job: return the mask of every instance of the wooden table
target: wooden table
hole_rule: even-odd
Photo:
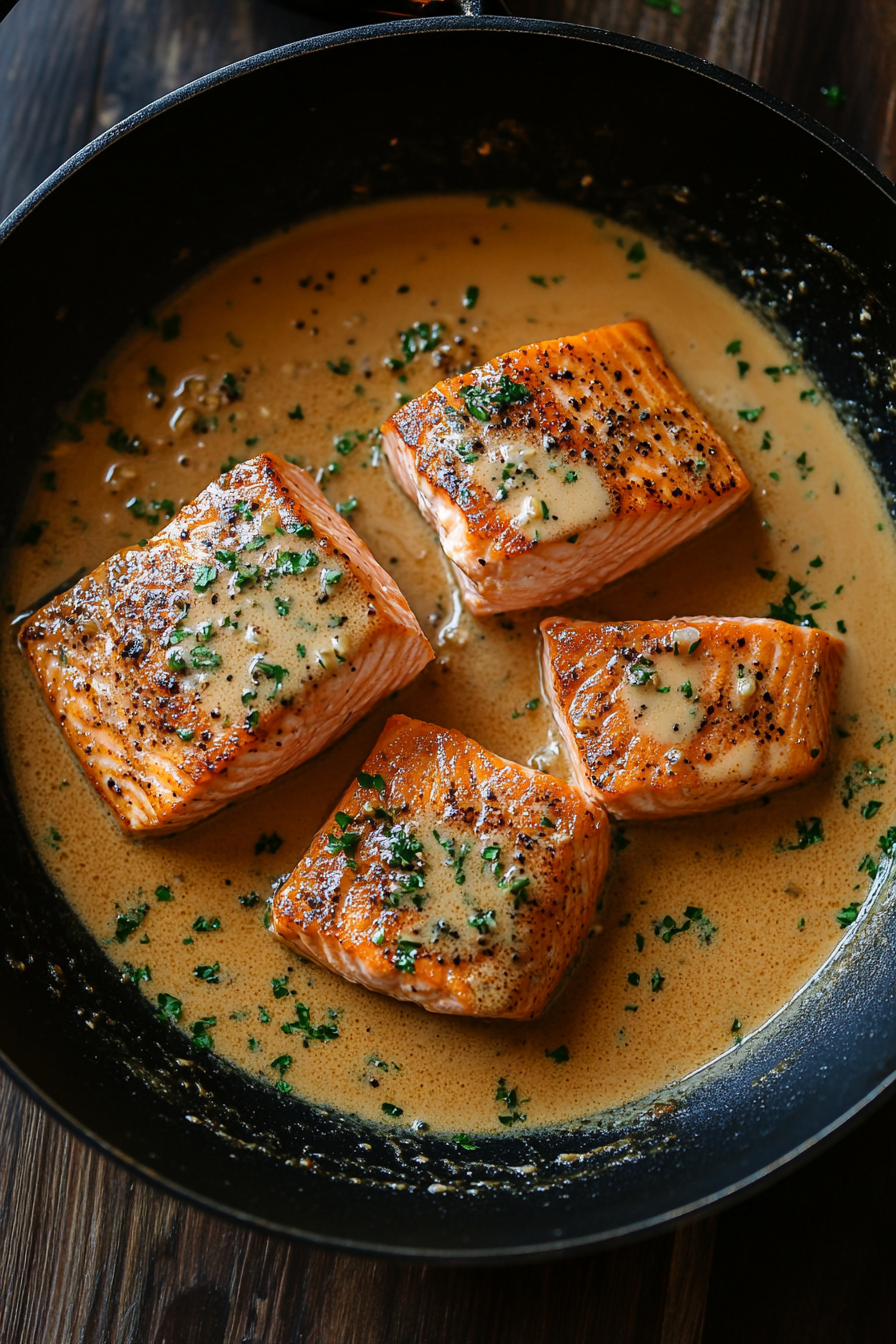
[[[337,1256],[284,1242],[211,1218],[139,1181],[69,1134],[4,1077],[0,1079],[0,1344],[450,1344],[507,1341],[535,1344],[671,1344],[845,1344],[892,1339],[896,1333],[896,1280],[890,1255],[896,1176],[896,1100],[813,1162],[744,1204],[689,1228],[627,1248],[543,1267],[477,1270],[435,1269]],[[0,27],[0,218],[82,143],[156,96],[240,57],[335,26],[263,0],[22,0]],[[826,122],[892,176],[896,176],[896,0],[682,0],[680,18],[646,0],[510,0],[513,11],[597,24],[693,51],[761,83]],[[836,84],[846,91],[845,105],[832,108],[821,91]]]

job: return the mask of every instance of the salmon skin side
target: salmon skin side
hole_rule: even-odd
[[[645,323],[631,321],[513,350],[463,375],[448,379],[396,411],[383,426],[383,446],[399,482],[431,524],[455,570],[464,601],[475,615],[560,603],[592,591],[641,566],[719,520],[745,499],[751,487],[734,454],[709,423],[665,360]]]
[[[619,818],[636,819],[712,811],[796,784],[820,768],[827,754],[844,653],[844,641],[823,631],[760,618],[689,617],[663,621],[600,624],[553,617],[542,622],[544,682],[580,788]]]
[[[19,640],[45,698],[85,773],[127,831],[148,833],[181,829],[305,761],[347,731],[377,700],[411,680],[434,655],[397,585],[325,499],[307,473],[272,455],[261,454],[214,481],[145,546],[121,551],[28,619]]]
[[[544,1010],[578,956],[592,925],[609,857],[609,823],[601,806],[586,802],[576,789],[561,781],[497,757],[461,733],[398,715],[390,719],[364,766],[273,901],[272,929],[298,952],[350,980],[383,994],[413,1002],[432,1012],[495,1018],[533,1019]]]

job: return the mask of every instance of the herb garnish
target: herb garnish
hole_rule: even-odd
[[[301,1032],[303,1036],[303,1044],[306,1048],[311,1040],[323,1042],[334,1040],[339,1037],[338,1025],[335,1020],[335,1012],[331,1009],[329,1013],[331,1020],[315,1027],[311,1025],[310,1011],[306,1004],[300,1003],[295,1003],[295,1010],[297,1021],[282,1024],[281,1029],[286,1034]]]
[[[116,927],[113,936],[118,943],[123,943],[142,925],[149,907],[145,903],[127,911],[119,912],[116,917]]]
[[[212,965],[200,965],[195,967],[193,973],[194,977],[205,981],[211,984],[215,984],[219,983],[218,973],[220,970],[220,963],[217,962]]]
[[[810,595],[809,591],[801,581],[789,576],[788,581],[788,590],[780,603],[771,603],[769,609],[769,616],[774,619],[809,628],[819,628],[811,612],[802,614],[798,612],[796,605],[796,597],[800,596],[804,600]]]
[[[798,837],[796,843],[785,845],[780,838],[776,847],[779,851],[789,851],[804,850],[813,845],[822,842],[824,838],[822,818],[818,817],[809,817],[811,818],[797,820],[795,824]]]
[[[557,1065],[567,1063],[570,1057],[568,1048],[564,1045],[560,1045],[554,1049],[546,1049],[545,1052],[546,1057],[553,1059]]]
[[[182,1013],[182,1002],[172,995],[165,993],[160,993],[157,997],[158,1006],[157,1015],[161,1021],[178,1022]]]
[[[459,394],[467,410],[473,417],[481,422],[485,422],[498,410],[513,404],[521,403],[531,398],[532,394],[525,384],[515,383],[505,374],[501,374],[494,386],[479,383],[469,384],[462,387]]]
[[[203,916],[199,916],[194,922],[192,927],[195,932],[206,933],[221,930],[221,925],[220,918],[216,916],[208,919]]]
[[[464,885],[466,878],[462,870],[464,862],[470,851],[470,845],[462,844],[459,851],[456,850],[456,843],[454,839],[450,838],[443,839],[435,829],[433,835],[437,842],[448,854],[448,865],[455,869],[455,884]]]
[[[516,1087],[508,1091],[505,1078],[499,1078],[496,1091],[495,1100],[503,1102],[507,1106],[509,1114],[497,1116],[500,1124],[507,1126],[511,1126],[516,1123],[524,1122],[527,1118],[526,1114],[521,1112],[517,1109],[519,1105],[524,1104],[530,1099],[519,1099]]]

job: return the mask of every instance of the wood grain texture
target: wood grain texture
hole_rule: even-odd
[[[309,1249],[220,1221],[171,1198],[109,1161],[58,1125],[7,1079],[0,1077],[0,1344],[448,1344],[505,1344],[701,1344],[847,1343],[891,1338],[896,1307],[896,1279],[889,1268],[889,1210],[896,1195],[896,1102],[816,1162],[735,1210],[637,1245],[549,1266],[483,1270],[432,1268],[338,1256]],[[342,8],[311,17],[269,0],[21,0],[0,27],[0,216],[86,140],[157,96],[231,60],[343,24]],[[680,18],[641,0],[510,0],[513,12],[593,23],[691,51],[747,76],[805,108],[855,144],[886,172],[896,173],[896,3],[884,0],[683,0]],[[844,107],[829,108],[820,89],[835,82],[847,90]]]

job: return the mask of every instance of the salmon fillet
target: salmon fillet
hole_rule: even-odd
[[[19,640],[49,706],[86,774],[128,832],[179,830],[308,759],[340,736],[380,698],[411,680],[434,656],[398,587],[304,471],[264,453],[214,481],[145,546],[120,551],[32,616]]]
[[[430,522],[455,570],[466,605],[477,615],[559,603],[596,590],[718,521],[746,498],[751,486],[731,450],[710,425],[666,362],[644,322],[632,321],[521,348],[440,384],[395,412],[383,427],[384,447],[398,481]]]
[[[587,802],[569,785],[496,756],[461,733],[398,715],[390,719],[367,762],[274,900],[272,929],[297,950],[353,982],[437,1012],[496,1018],[532,1019],[542,1012],[576,958],[592,924],[608,862],[609,826],[603,808]]]
[[[677,620],[602,624],[553,617],[542,622],[544,682],[580,788],[619,818],[659,817],[716,810],[797,783],[822,766],[827,752],[844,652],[843,641],[822,631],[759,618],[691,617]]]

